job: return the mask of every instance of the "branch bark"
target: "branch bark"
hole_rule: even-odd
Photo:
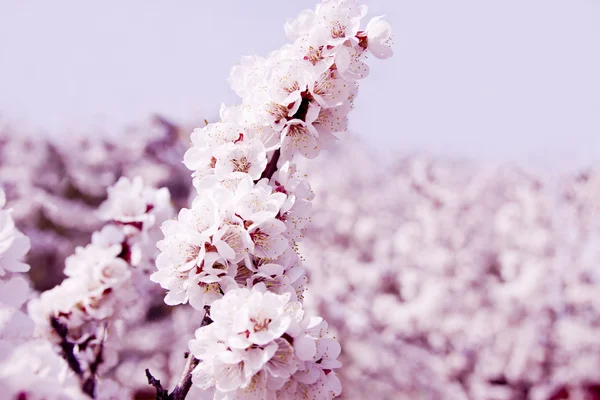
[[[191,374],[194,369],[198,364],[199,360],[192,355],[188,354],[186,363],[183,371],[179,381],[173,391],[169,396],[169,400],[181,400],[185,399],[192,385],[192,378]]]
[[[199,363],[200,361],[187,351],[185,357],[187,360],[180,378],[177,384],[171,393],[169,394],[167,390],[163,388],[159,380],[153,377],[148,368],[146,370],[146,375],[149,384],[156,388],[156,400],[184,400],[192,386],[192,372]],[[200,326],[206,326],[212,323],[209,314],[210,310],[210,306],[205,306],[205,313]]]
[[[270,160],[262,174],[260,179],[266,178],[270,180],[274,174],[277,170],[277,164],[280,157],[280,149],[277,149],[272,156],[271,160]]]
[[[145,371],[148,382],[151,385],[156,389],[156,400],[168,400],[169,396],[168,391],[162,387],[160,380],[158,380],[150,373],[149,369],[146,369]]]
[[[50,321],[50,325],[61,339],[60,344],[62,352],[62,357],[66,360],[69,367],[77,376],[81,378],[83,374],[79,361],[75,355],[75,345],[69,341],[67,337],[68,333],[68,327],[60,322],[57,318],[51,316]]]

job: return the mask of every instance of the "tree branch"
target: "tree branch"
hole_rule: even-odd
[[[192,354],[186,353],[187,362],[186,363],[180,379],[178,383],[172,392],[169,396],[169,400],[181,400],[185,399],[192,385],[192,372],[199,362]]]
[[[153,376],[150,372],[148,368],[145,371],[148,382],[151,385],[155,388],[157,392],[156,395],[156,400],[167,400],[169,399],[169,395],[167,390],[163,388],[161,382],[155,378]]]
[[[277,170],[277,164],[280,157],[280,149],[277,149],[273,154],[272,158],[271,159],[267,165],[260,178],[261,179],[266,178],[270,180],[274,174]]]
[[[201,362],[187,351],[184,356],[187,360],[179,381],[171,393],[169,394],[167,390],[163,388],[159,380],[155,379],[150,372],[149,369],[146,369],[146,375],[148,379],[148,383],[154,387],[157,391],[156,400],[184,400],[192,386],[192,370]],[[210,311],[210,306],[204,306],[205,312],[200,328],[206,326],[212,323],[209,315]]]
[[[61,323],[56,317],[50,317],[50,325],[61,339],[60,344],[61,349],[63,358],[67,361],[67,363],[71,370],[81,378],[83,374],[79,361],[75,355],[75,345],[69,341],[67,337],[68,333],[68,329],[66,325]]]

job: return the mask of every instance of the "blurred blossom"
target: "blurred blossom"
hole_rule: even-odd
[[[36,289],[46,290],[61,282],[65,258],[73,252],[75,247],[89,243],[91,233],[101,227],[102,223],[95,212],[96,208],[106,197],[106,190],[122,176],[130,177],[139,176],[151,187],[167,187],[171,193],[172,199],[179,208],[187,204],[191,180],[180,161],[187,146],[181,141],[179,129],[163,118],[155,117],[152,121],[141,125],[118,138],[99,138],[89,135],[57,141],[20,135],[9,127],[0,132],[0,185],[6,192],[8,206],[12,208],[17,225],[33,242],[27,259],[33,267],[31,276]]]
[[[420,156],[405,156],[386,163],[365,152],[362,145],[348,141],[344,148],[334,152],[315,166],[308,166],[309,178],[316,194],[312,222],[301,246],[311,277],[307,302],[313,305],[337,333],[342,347],[340,379],[345,388],[344,398],[383,398],[521,399],[598,398],[600,378],[592,366],[600,363],[600,341],[594,331],[600,317],[599,285],[600,236],[597,197],[600,187],[600,173],[591,170],[577,177],[565,177],[558,184],[533,176],[513,166],[494,167]]]
[[[600,215],[599,211],[600,173],[593,169],[552,182],[510,166],[496,167],[415,155],[382,161],[353,138],[347,138],[339,149],[297,168],[307,175],[315,194],[312,218],[300,245],[312,283],[305,296],[307,306],[325,318],[342,346],[340,378],[344,387],[343,399],[375,398],[524,399],[599,398],[600,381],[595,368],[600,364],[600,342],[596,329],[600,321],[600,268]],[[170,125],[159,124],[149,131],[132,132],[131,140],[108,142],[95,138],[59,144],[5,133],[1,140],[0,178],[17,225],[32,241],[30,277],[38,289],[52,287],[61,280],[58,274],[75,245],[88,242],[91,232],[103,225],[94,211],[106,196],[106,188],[122,176],[145,173],[144,180],[156,187],[168,186],[178,207],[187,205],[191,178],[180,162],[186,147]],[[106,373],[106,393],[121,390],[151,396],[153,389],[147,385],[143,369],[149,368],[166,383],[174,384],[184,363],[182,355],[200,320],[190,307],[169,308],[161,304],[162,293],[154,301],[144,305],[119,350],[119,364]],[[193,389],[192,396],[208,396]]]

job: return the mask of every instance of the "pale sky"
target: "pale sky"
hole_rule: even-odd
[[[362,83],[355,110],[351,115],[351,129],[378,148],[412,152],[418,150],[455,157],[466,157],[495,161],[514,161],[543,168],[568,169],[600,161],[600,0],[367,0],[372,16],[385,14],[395,28],[395,57],[387,61],[371,60],[371,76]],[[238,102],[226,83],[229,70],[243,54],[265,54],[284,43],[283,22],[317,0],[272,0],[84,1],[77,0],[23,1],[0,0],[0,117],[28,131],[61,136],[65,130],[93,131],[100,126],[116,135],[127,125],[144,120],[151,112],[159,112],[181,122],[214,118],[221,102]]]

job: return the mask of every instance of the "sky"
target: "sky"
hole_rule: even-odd
[[[525,166],[554,171],[577,168],[600,161],[600,0],[369,0],[370,17],[383,14],[394,24],[394,58],[382,61],[370,58],[372,74],[362,82],[349,128],[377,150],[407,152],[424,151],[431,154],[503,162],[518,162]],[[157,1],[143,0],[84,2],[78,0],[20,1],[0,0],[0,119],[26,132],[66,138],[65,133],[82,132],[118,135],[126,127],[146,119],[154,111],[181,122],[216,118],[220,104],[237,102],[226,81],[230,68],[244,55],[265,54],[285,43],[284,20],[313,5],[315,0],[211,0]]]

